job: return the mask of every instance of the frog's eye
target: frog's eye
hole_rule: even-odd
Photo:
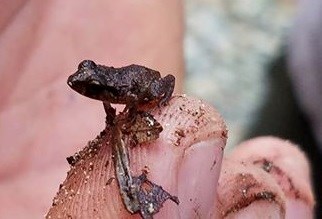
[[[83,61],[78,65],[78,69],[85,69],[83,68],[90,69],[94,69],[96,66],[95,62],[94,62],[90,60],[85,60]]]
[[[95,80],[90,80],[88,83],[91,85],[95,85],[100,86],[101,84],[99,81]]]

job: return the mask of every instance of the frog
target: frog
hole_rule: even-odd
[[[169,199],[179,205],[179,200],[176,196],[172,196],[160,186],[148,180],[145,172],[138,176],[131,176],[129,153],[128,149],[134,147],[154,141],[158,138],[163,129],[160,123],[148,111],[153,105],[161,107],[168,104],[172,96],[175,85],[175,77],[170,74],[163,77],[158,71],[139,65],[134,64],[118,68],[97,64],[91,60],[84,60],[78,64],[77,71],[68,77],[67,84],[75,91],[87,97],[97,100],[102,101],[106,114],[106,125],[104,133],[112,133],[110,144],[112,145],[112,154],[115,170],[115,177],[118,181],[121,197],[126,208],[131,214],[140,213],[143,218],[152,218],[154,214],[158,213],[164,202]],[[116,115],[116,110],[110,104],[121,104],[125,105],[124,110]],[[72,165],[76,164],[78,157],[69,157],[68,162]]]
[[[87,97],[98,100],[103,101],[105,110],[109,108],[111,103],[114,104],[124,104],[125,106],[124,110],[135,109],[140,105],[155,101],[157,101],[159,107],[164,106],[168,103],[171,98],[175,85],[175,78],[173,75],[169,74],[162,78],[160,72],[140,65],[134,64],[118,68],[97,64],[91,60],[83,60],[79,64],[76,72],[68,77],[67,83],[75,91]]]

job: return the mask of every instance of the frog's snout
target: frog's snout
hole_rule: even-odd
[[[72,76],[71,74],[68,78],[67,83],[70,87],[74,87],[73,86],[77,80],[74,78],[76,78],[74,74]]]

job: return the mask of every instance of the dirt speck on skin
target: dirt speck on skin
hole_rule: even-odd
[[[176,146],[180,146],[181,140],[183,138],[186,136],[185,131],[182,129],[177,129],[175,132],[176,140],[174,144]]]
[[[145,165],[143,169],[142,168],[142,173],[146,174],[146,175],[150,173],[150,168],[149,167]]]
[[[193,209],[193,210],[195,214],[195,218],[201,219],[202,217],[200,215],[200,211],[199,213],[200,209],[200,204],[197,204]]]
[[[228,138],[228,130],[224,130],[223,132],[222,130],[222,138]]]
[[[105,168],[107,168],[109,164],[109,160],[108,159],[104,165]]]
[[[269,173],[272,170],[273,166],[273,162],[268,160],[264,158],[264,159],[253,161],[253,164],[256,165],[261,165],[261,168],[265,171]]]
[[[115,178],[116,177],[113,177],[109,178],[105,185],[108,186],[106,185],[110,185]]]
[[[214,111],[210,106],[199,100],[197,104],[196,101],[190,100],[183,96],[178,96],[177,105],[173,105],[173,108],[167,112],[172,111],[174,115],[171,118],[171,126],[174,127],[174,131],[171,130],[171,141],[173,146],[178,147],[186,146],[188,147],[198,140],[203,140],[211,138],[212,136],[215,137],[222,138],[225,142],[227,138],[227,132],[226,127],[221,118],[218,112]],[[188,139],[191,140],[189,145],[185,145],[185,143],[188,143]],[[167,121],[167,118],[164,119]]]
[[[210,169],[211,170],[213,170],[216,165],[217,161],[216,163],[216,159],[214,159],[213,163]]]

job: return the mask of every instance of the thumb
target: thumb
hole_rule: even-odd
[[[134,177],[141,174],[143,168],[150,170],[147,177],[152,182],[161,186],[172,195],[177,196],[180,202],[179,206],[168,200],[155,216],[162,218],[172,217],[187,218],[197,216],[203,218],[211,216],[216,205],[216,187],[219,175],[223,151],[227,137],[227,130],[221,117],[213,108],[201,101],[183,96],[176,96],[170,101],[169,105],[161,109],[157,108],[151,112],[164,128],[158,139],[148,144],[143,144],[130,149],[131,172]],[[71,162],[75,163],[68,172],[66,180],[61,185],[46,218],[124,218],[130,216],[123,205],[114,171],[112,156],[111,135],[111,130],[107,130],[94,140],[90,142],[82,151],[73,156]]]

